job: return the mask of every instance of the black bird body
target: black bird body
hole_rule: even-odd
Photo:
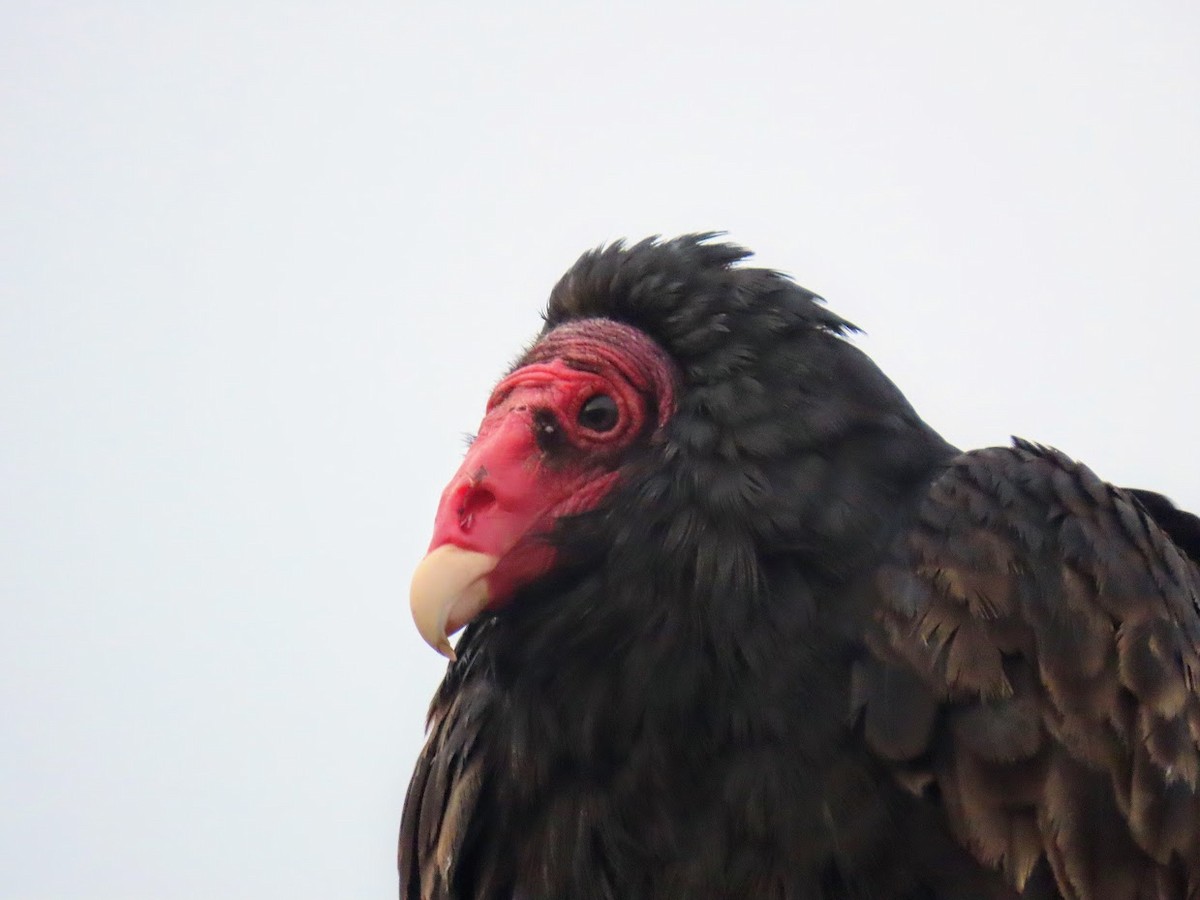
[[[673,416],[623,453],[615,486],[590,508],[558,520],[551,536],[558,562],[497,611],[486,611],[469,625],[431,707],[428,740],[410,787],[400,831],[402,898],[718,898],[1185,897],[1200,889],[1200,702],[1193,682],[1200,636],[1197,520],[1162,499],[1115,489],[1057,452],[1027,443],[960,454],[920,420],[897,389],[844,336],[851,328],[807,292],[775,272],[739,266],[745,251],[696,236],[587,253],[552,291],[543,335],[568,322],[608,319],[634,326],[666,351],[678,378]]]

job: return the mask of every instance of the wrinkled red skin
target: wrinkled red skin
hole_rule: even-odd
[[[526,356],[527,362],[502,380],[493,391],[477,436],[440,500],[430,551],[446,543],[498,557],[500,561],[487,578],[490,610],[500,609],[520,587],[552,569],[556,551],[542,539],[558,518],[592,509],[616,482],[622,453],[649,430],[658,431],[670,417],[674,406],[674,373],[664,352],[639,330],[608,320],[583,320],[555,328]],[[619,414],[616,426],[604,433],[587,429],[577,421],[583,404],[600,393],[615,400]],[[539,444],[539,429],[551,428]]]

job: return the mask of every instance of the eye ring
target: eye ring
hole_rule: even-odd
[[[596,394],[587,400],[580,408],[576,418],[579,425],[586,430],[597,433],[606,433],[613,430],[618,424],[620,417],[620,410],[615,400],[607,394]]]

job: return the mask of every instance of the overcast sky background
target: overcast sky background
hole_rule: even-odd
[[[398,813],[442,662],[417,639],[407,613],[407,578],[427,543],[437,496],[457,464],[493,381],[534,332],[548,288],[583,249],[617,237],[723,228],[867,330],[860,341],[933,425],[961,447],[1002,443],[1013,433],[1054,444],[1117,483],[1153,487],[1200,508],[1196,268],[1200,215],[1200,6],[1195,3],[992,2],[653,4],[174,2],[8,2],[0,6],[0,291],[0,897],[13,898],[392,897]]]

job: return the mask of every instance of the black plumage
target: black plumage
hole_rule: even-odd
[[[1200,669],[1200,521],[1155,493],[1118,490],[1056,451],[1029,443],[961,453],[923,422],[892,383],[846,337],[854,329],[811,294],[777,273],[744,265],[745,250],[700,235],[600,249],[582,257],[551,292],[543,335],[566,322],[600,317],[634,325],[667,351],[679,379],[674,416],[625,452],[616,486],[593,508],[556,523],[557,565],[500,609],[469,624],[430,709],[428,737],[405,802],[399,853],[402,898],[717,898],[1186,897],[1200,892],[1200,703],[1193,678]]]

